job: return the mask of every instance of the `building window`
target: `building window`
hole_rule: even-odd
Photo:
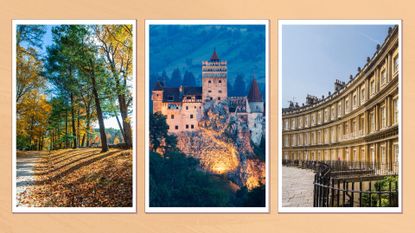
[[[331,109],[331,120],[335,120],[335,106],[332,106]]]
[[[189,127],[188,123],[187,125],[186,123],[186,129],[190,128]]]
[[[361,102],[364,102],[365,98],[365,88],[363,88],[365,87],[361,88],[361,95],[360,96]]]
[[[291,129],[295,129],[296,128],[295,119],[292,119],[291,124]]]
[[[193,114],[190,114],[190,119],[193,119]]]
[[[381,128],[386,128],[386,109],[384,105],[383,106],[382,105],[380,109],[381,117]]]
[[[396,99],[393,99],[393,109],[394,113],[393,116],[393,120],[394,124],[397,124],[398,122],[398,116],[399,118],[398,113],[399,109],[398,108],[398,98],[394,98]]]
[[[373,111],[370,113],[370,119],[369,117],[370,121],[370,132],[374,132],[375,130],[375,115]]]
[[[345,113],[348,113],[349,111],[349,98],[346,98],[345,103]]]
[[[213,91],[209,90],[208,89],[208,93],[211,93]]]
[[[386,69],[385,69],[381,71],[381,85],[382,85],[386,84],[387,80],[387,76]]]
[[[213,97],[209,97],[210,100],[213,100]]]
[[[211,80],[209,80],[208,82],[210,85],[211,81]]]
[[[219,80],[219,83],[222,83],[222,80]]]
[[[218,93],[222,93],[222,90],[218,90]]]
[[[289,128],[289,121],[287,120],[285,120],[285,130],[288,130]]]
[[[375,81],[373,80],[372,79],[370,83],[371,95],[375,94]]]
[[[177,126],[176,124],[175,129],[178,130],[179,128],[178,124]]]
[[[338,117],[341,117],[342,108],[341,103],[340,101],[338,104],[338,113],[337,111],[338,115],[337,113]]]
[[[218,97],[218,100],[221,100],[221,97]]]
[[[194,129],[194,125],[192,123],[191,128],[192,129]]]
[[[186,106],[186,110],[188,110],[188,106]]]
[[[168,100],[171,101],[173,101],[174,97],[173,99],[173,96],[168,96]]]
[[[305,127],[308,127],[309,123],[309,118],[308,114],[305,118]]]
[[[360,117],[360,122],[359,126],[360,128],[358,129],[363,130],[364,130],[365,119],[364,115]]]
[[[327,122],[329,119],[329,108],[327,108],[325,109],[324,118],[324,122]]]
[[[172,114],[171,117],[171,119],[174,119],[174,114]]]
[[[397,54],[393,59],[394,68],[394,72],[397,72],[399,68],[399,57]]]
[[[318,113],[318,123],[321,124],[321,115],[322,115],[320,110]]]
[[[356,108],[358,104],[357,98],[357,94],[356,92],[353,96],[353,107]]]

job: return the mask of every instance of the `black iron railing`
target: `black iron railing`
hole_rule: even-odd
[[[398,190],[397,171],[393,169],[389,170],[375,164],[360,162],[330,161],[311,161],[289,160],[283,160],[283,166],[293,166],[301,168],[314,170],[315,174],[314,180],[313,207],[394,207],[398,206]]]

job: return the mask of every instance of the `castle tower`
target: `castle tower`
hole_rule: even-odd
[[[255,77],[254,77],[252,81],[250,89],[248,95],[248,100],[251,113],[252,112],[263,113],[264,111],[264,103],[256,80]]]
[[[213,100],[219,101],[227,99],[227,61],[221,61],[218,56],[215,49],[209,61],[202,61],[202,98],[203,102]]]
[[[163,83],[159,81],[155,84],[155,86],[152,91],[153,110],[153,113],[160,112],[162,112],[163,93]]]
[[[261,92],[259,90],[258,84],[256,81],[255,76],[252,80],[251,87],[249,90],[248,97],[249,107],[251,110],[251,112],[264,112],[264,103],[262,100]]]

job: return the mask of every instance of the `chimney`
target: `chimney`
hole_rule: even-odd
[[[340,90],[344,87],[345,83],[337,79],[336,80],[334,84],[334,88],[335,92],[339,91]]]
[[[306,98],[306,104],[308,105],[312,105],[318,102],[318,98],[315,96],[310,95],[308,94]]]

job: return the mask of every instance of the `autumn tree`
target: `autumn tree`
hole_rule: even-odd
[[[110,76],[113,80],[114,88],[112,88],[117,96],[118,104],[122,122],[121,125],[117,114],[114,115],[116,117],[125,142],[130,148],[132,145],[132,140],[131,119],[128,114],[129,108],[132,104],[132,95],[128,90],[128,83],[132,76],[133,58],[132,25],[103,25],[95,27],[96,33],[99,40],[100,51],[104,56],[106,64],[112,75]]]

